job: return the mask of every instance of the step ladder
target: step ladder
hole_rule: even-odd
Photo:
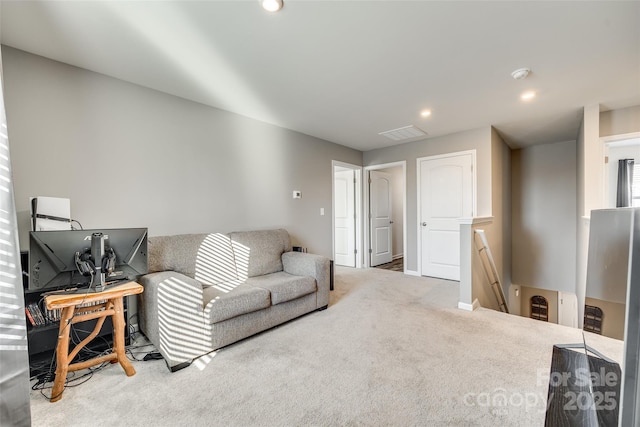
[[[475,230],[474,239],[476,248],[477,248],[485,274],[496,298],[501,311],[505,313],[509,313],[507,302],[504,295],[502,286],[494,261],[484,230]]]

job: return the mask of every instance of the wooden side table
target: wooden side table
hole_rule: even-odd
[[[62,398],[67,375],[67,373],[87,368],[108,361],[120,363],[127,376],[135,375],[135,370],[126,356],[124,338],[125,327],[123,299],[126,296],[142,293],[144,288],[136,282],[128,282],[123,284],[110,287],[101,292],[85,293],[53,294],[45,297],[46,308],[50,310],[61,309],[58,341],[56,350],[57,364],[54,383],[50,401],[55,402]],[[82,348],[90,342],[98,335],[107,316],[112,316],[114,340],[112,353],[94,358],[83,362],[70,363]],[[69,353],[69,337],[71,325],[93,319],[99,319],[92,333],[88,336]],[[95,305],[85,306],[90,303],[100,303]]]

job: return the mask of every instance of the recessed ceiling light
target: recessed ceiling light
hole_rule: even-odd
[[[431,114],[431,110],[424,110],[422,111],[421,111],[420,115],[423,117],[429,117]]]
[[[521,95],[521,99],[525,101],[528,101],[532,99],[536,96],[536,93],[533,91],[530,91],[526,92]]]
[[[270,12],[276,12],[282,9],[283,5],[283,0],[261,0],[261,4],[264,9]]]

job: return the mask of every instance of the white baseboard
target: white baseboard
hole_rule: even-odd
[[[464,303],[462,302],[458,302],[458,308],[464,310],[469,311],[473,311],[480,307],[480,305],[477,299],[475,299],[472,304]]]
[[[404,274],[412,276],[416,276],[418,277],[420,276],[418,272],[416,271],[410,270],[406,270],[405,269]]]

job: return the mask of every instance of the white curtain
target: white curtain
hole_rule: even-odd
[[[8,132],[5,112],[2,73],[1,47],[0,50],[0,426],[31,426],[29,387],[29,370],[23,288],[18,238],[18,234],[9,150]]]

